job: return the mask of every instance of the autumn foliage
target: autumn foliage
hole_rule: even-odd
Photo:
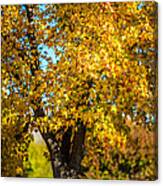
[[[25,164],[28,160],[28,147],[32,139],[31,133],[36,127],[41,134],[47,146],[54,177],[63,178],[123,179],[153,180],[157,178],[157,53],[157,6],[155,2],[143,2],[111,3],[66,4],[34,5],[10,5],[2,6],[1,19],[2,27],[1,31],[2,43],[1,59],[2,91],[2,176],[27,176]]]

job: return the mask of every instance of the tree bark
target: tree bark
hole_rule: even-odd
[[[80,172],[81,164],[80,166],[81,162],[82,158],[83,158],[84,144],[85,133],[86,131],[85,126],[84,126],[82,121],[78,121],[78,125],[77,132],[76,132],[73,140],[72,149],[69,165],[70,167],[74,169],[78,172]]]
[[[53,132],[48,132],[46,133],[42,133],[43,138],[47,146],[50,156],[51,165],[53,173],[53,177],[56,178],[60,178],[61,176],[60,172],[62,171],[60,171],[61,165],[61,154],[59,145],[55,139],[55,134],[51,133]]]
[[[78,125],[78,129],[74,136],[72,143],[71,140],[72,134],[72,130],[71,126],[65,133],[64,131],[63,137],[61,143],[57,142],[55,136],[56,134],[51,133],[49,132],[45,134],[42,133],[43,138],[46,144],[49,151],[50,155],[51,164],[53,172],[53,177],[56,178],[76,178],[80,175],[81,161],[83,157],[83,152],[85,133],[85,126],[84,126],[81,121],[80,125]]]

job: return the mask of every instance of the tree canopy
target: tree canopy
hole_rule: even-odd
[[[2,93],[2,176],[26,176],[24,162],[28,160],[28,147],[32,139],[31,133],[36,127],[40,132],[48,148],[54,177],[65,178],[123,179],[154,180],[157,176],[157,140],[156,136],[157,122],[157,6],[155,2],[117,2],[107,3],[64,4],[28,5],[2,5],[1,18],[2,27],[1,31],[2,43],[1,59]]]

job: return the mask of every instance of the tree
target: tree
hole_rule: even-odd
[[[43,5],[3,6],[2,11],[2,113],[3,122],[2,130],[6,125],[9,129],[1,135],[8,139],[9,131],[16,136],[9,143],[23,145],[26,135],[29,136],[29,131],[37,126],[49,150],[54,177],[63,178],[82,178],[80,177],[103,179],[153,179],[157,178],[156,169],[156,144],[153,138],[156,134],[157,110],[157,38],[155,34],[157,30],[157,5],[153,2],[145,2],[141,4],[137,2],[131,3],[106,3]],[[42,45],[54,50],[58,58],[57,63],[53,63],[52,58],[48,57],[47,53],[42,54]],[[17,130],[14,134],[12,123],[7,121],[5,112],[14,112],[17,119],[15,123]],[[42,68],[41,65],[44,59],[47,63],[47,67]],[[2,144],[2,148],[5,158],[6,146]],[[3,174],[8,175],[4,169]]]

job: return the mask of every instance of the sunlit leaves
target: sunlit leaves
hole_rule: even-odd
[[[30,122],[30,129],[37,127],[42,134],[57,133],[57,140],[61,143],[64,133],[70,128],[72,128],[71,143],[78,129],[79,121],[81,121],[86,128],[85,145],[85,152],[82,163],[85,170],[84,174],[87,178],[108,179],[154,179],[156,175],[154,170],[155,158],[154,145],[152,138],[155,132],[156,114],[157,100],[157,76],[156,59],[157,44],[156,46],[157,37],[155,33],[157,29],[157,25],[156,6],[154,2],[145,2],[141,4],[139,2],[125,3],[99,3],[47,5],[4,6],[2,20],[2,67],[3,127],[5,139],[12,133],[18,132],[22,133],[23,128],[27,122]],[[17,171],[21,176],[23,168],[21,163],[21,166],[15,167],[11,174],[15,175]],[[23,147],[25,136],[23,135],[21,139]],[[16,127],[18,131],[13,131],[12,125]],[[12,145],[17,145],[17,141],[13,141]],[[149,152],[150,158],[146,157]],[[4,114],[7,111],[9,115]],[[137,149],[138,154],[135,154]]]

